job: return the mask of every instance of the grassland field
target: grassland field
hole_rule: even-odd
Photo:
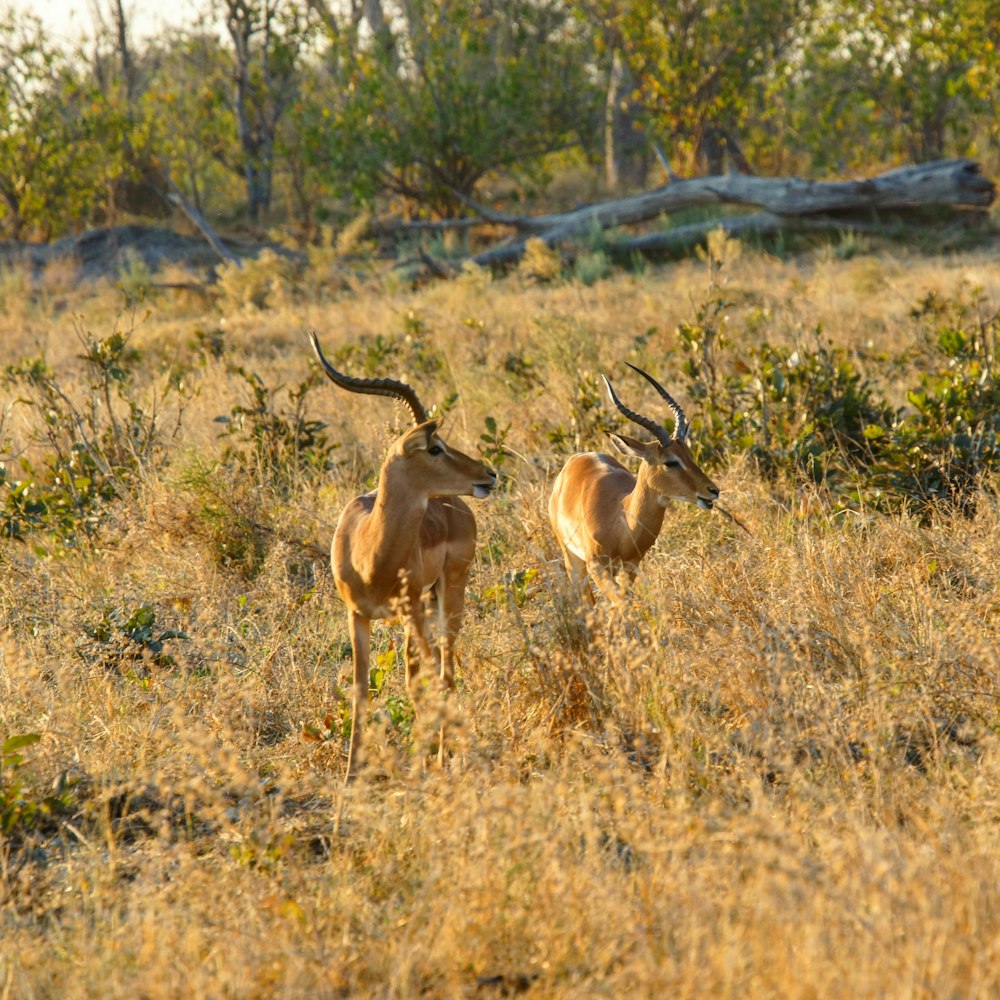
[[[841,255],[823,247],[781,257],[745,247],[713,275],[701,260],[540,283],[522,270],[498,279],[478,271],[416,287],[374,267],[366,275],[320,259],[302,274],[261,266],[222,282],[210,297],[129,282],[82,286],[55,272],[34,287],[12,271],[0,283],[0,368],[5,369],[3,444],[7,481],[22,480],[29,462],[43,492],[47,457],[82,440],[124,456],[107,494],[89,508],[0,540],[0,741],[15,737],[0,775],[0,998],[535,997],[558,998],[989,998],[1000,992],[1000,504],[988,480],[971,510],[930,515],[842,508],[805,476],[764,474],[748,454],[705,465],[747,531],[718,514],[675,503],[624,607],[600,601],[585,632],[546,518],[547,495],[560,465],[573,450],[609,449],[605,429],[622,423],[594,386],[604,370],[629,406],[666,417],[626,360],[653,371],[688,410],[696,450],[704,402],[687,397],[679,329],[717,294],[733,370],[762,343],[805,350],[821,334],[900,407],[919,375],[926,330],[914,304],[976,292],[994,312],[1000,307],[1000,265],[994,248],[928,255],[894,246]],[[503,486],[474,507],[480,533],[459,646],[458,689],[443,708],[413,713],[403,682],[399,625],[375,625],[365,773],[344,788],[351,643],[327,556],[338,513],[352,496],[374,487],[382,456],[409,418],[393,401],[342,393],[318,375],[306,339],[312,329],[345,371],[402,377],[443,414],[446,440],[497,465]],[[450,732],[443,770],[430,752],[442,711]]]

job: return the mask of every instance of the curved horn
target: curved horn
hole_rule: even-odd
[[[388,378],[368,379],[348,376],[338,371],[328,362],[321,349],[316,332],[310,332],[309,337],[316,356],[329,378],[338,386],[352,392],[385,396],[397,399],[405,403],[410,409],[417,425],[428,421],[428,415],[412,387],[403,382]]]
[[[648,373],[628,362],[624,362],[631,368],[647,380],[665,401],[672,412],[675,419],[674,438],[683,441],[686,437],[690,428],[684,411],[668,392]]]
[[[664,428],[652,420],[626,407],[617,396],[610,381],[606,375],[601,373],[612,401],[619,411],[630,420],[653,434],[662,445],[667,445],[670,439]]]

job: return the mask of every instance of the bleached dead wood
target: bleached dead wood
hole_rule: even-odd
[[[165,197],[168,202],[182,211],[201,233],[209,244],[224,262],[232,264],[238,268],[242,266],[242,261],[221,240],[199,210],[184,195],[180,188],[170,176],[166,174],[165,179],[167,186]]]
[[[700,206],[723,204],[742,205],[765,210],[761,214],[720,220],[703,227],[707,230],[721,225],[737,234],[740,230],[773,233],[780,229],[863,228],[865,214],[896,212],[935,206],[985,209],[995,198],[994,182],[982,175],[979,164],[969,159],[950,159],[898,168],[867,179],[844,181],[811,181],[798,178],[768,178],[735,174],[674,180],[659,189],[624,198],[588,205],[569,212],[531,217],[503,215],[479,208],[480,221],[513,227],[518,237],[474,255],[471,259],[480,266],[503,266],[520,260],[526,240],[534,235],[551,245],[598,228],[602,230],[651,221],[662,215]],[[682,246],[697,231],[693,229],[635,237],[628,242],[639,252],[667,249],[672,242]],[[836,220],[837,214],[851,213],[856,221]]]
[[[646,256],[673,255],[684,253],[705,242],[709,232],[721,229],[729,236],[744,239],[753,236],[773,236],[779,233],[810,233],[839,231],[843,232],[872,233],[884,231],[885,227],[876,222],[849,217],[807,217],[797,218],[781,217],[767,212],[760,212],[693,223],[618,240],[608,247],[613,257],[626,258],[636,253]]]

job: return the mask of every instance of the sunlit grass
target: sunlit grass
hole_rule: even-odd
[[[269,302],[257,273],[244,303],[234,278],[216,302],[162,292],[128,314],[116,290],[27,290],[9,277],[0,293],[31,298],[0,317],[2,366],[43,353],[69,397],[84,393],[79,327],[101,336],[131,328],[137,393],[157,404],[165,452],[113,503],[96,535],[59,555],[37,555],[34,540],[0,542],[0,734],[41,733],[17,772],[29,801],[68,788],[71,809],[0,835],[0,992],[16,996],[524,996],[987,997],[1000,989],[1000,906],[998,683],[1000,509],[984,500],[970,517],[841,513],[808,483],[765,480],[743,459],[710,472],[745,527],[675,504],[624,611],[602,604],[585,627],[566,588],[544,507],[566,449],[604,446],[595,411],[583,409],[580,385],[642,351],[668,386],[681,370],[676,330],[708,295],[706,265],[694,261],[588,283],[470,276],[415,289],[370,276],[333,295],[301,278]],[[354,787],[342,788],[351,647],[325,555],[341,507],[373,483],[383,451],[407,419],[391,401],[344,395],[325,383],[309,391],[306,408],[337,444],[330,470],[268,468],[260,459],[222,460],[238,438],[216,419],[247,403],[245,370],[258,374],[279,414],[310,369],[307,330],[317,330],[329,354],[411,381],[427,405],[447,406],[445,438],[476,454],[489,416],[504,434],[503,488],[475,506],[480,536],[459,650],[458,691],[447,705],[450,759],[443,774],[433,764],[434,706],[409,726],[394,708],[404,696],[398,627],[376,624],[372,658],[390,669],[365,722],[370,767]],[[900,356],[892,390],[901,400],[921,362],[910,309],[931,289],[949,297],[965,283],[1000,303],[1000,271],[993,257],[815,253],[787,261],[745,250],[727,272],[728,334],[736,345],[805,343],[817,330],[859,357]],[[118,630],[96,647],[87,630],[150,606],[170,664]],[[37,410],[10,398],[4,455],[39,449]]]

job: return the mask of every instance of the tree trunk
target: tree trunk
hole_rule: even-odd
[[[616,47],[613,52],[609,72],[605,111],[604,133],[605,147],[605,179],[609,191],[618,191],[620,184],[620,169],[619,158],[621,154],[619,144],[621,110],[620,106],[624,69],[620,50]]]

